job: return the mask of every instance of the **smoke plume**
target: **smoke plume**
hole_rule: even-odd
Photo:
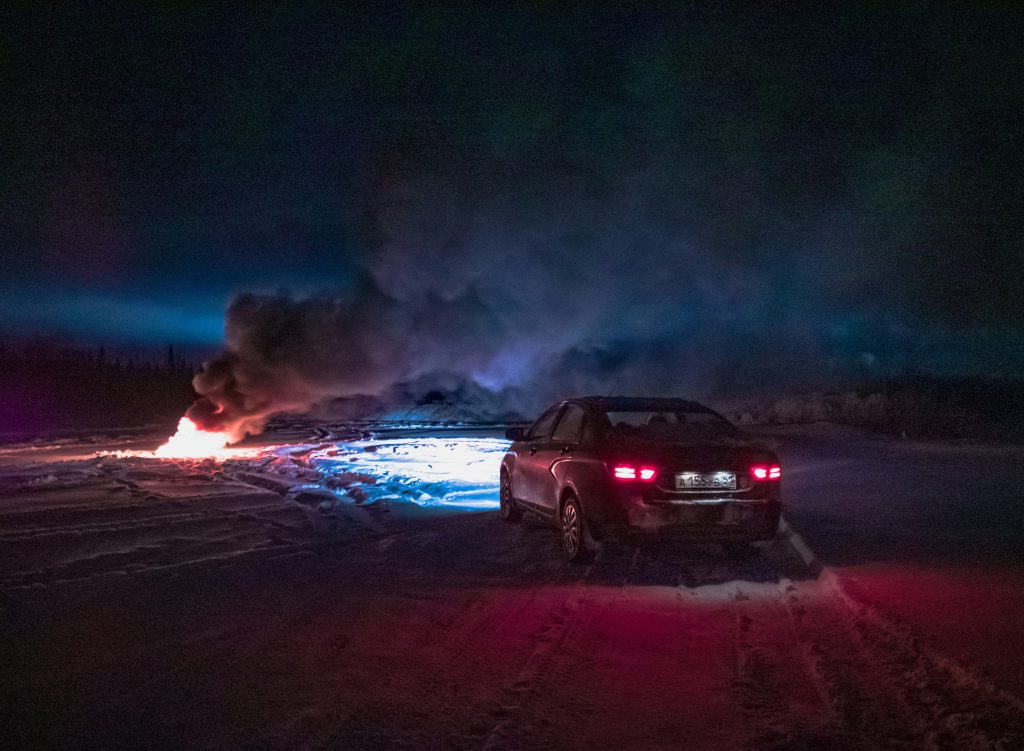
[[[652,174],[630,173],[610,193],[594,195],[569,179],[536,181],[530,200],[509,200],[521,190],[482,175],[483,165],[468,163],[449,169],[408,174],[387,172],[371,193],[371,209],[366,212],[360,275],[344,291],[307,296],[241,294],[232,301],[226,316],[226,353],[196,376],[194,386],[202,396],[188,415],[203,427],[227,432],[234,440],[261,430],[272,414],[303,411],[324,400],[347,396],[472,387],[488,396],[493,412],[531,414],[549,400],[569,394],[623,392],[703,395],[733,378],[748,383],[770,370],[799,374],[798,358],[818,357],[820,342],[811,336],[786,285],[770,290],[784,270],[780,265],[755,271],[715,252],[679,221],[664,216]],[[758,362],[758,372],[744,372],[744,362]]]

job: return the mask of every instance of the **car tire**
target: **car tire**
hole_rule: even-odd
[[[585,562],[589,560],[591,552],[588,544],[589,538],[586,528],[586,524],[581,505],[578,499],[574,494],[570,494],[564,501],[559,516],[560,524],[559,526],[563,553],[568,561],[575,563]]]
[[[511,482],[509,474],[503,470],[500,475],[499,508],[500,515],[503,520],[512,522],[519,521],[522,517],[522,511],[516,504],[512,495]]]

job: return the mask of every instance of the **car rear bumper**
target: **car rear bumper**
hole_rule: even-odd
[[[623,514],[617,514],[594,530],[596,536],[605,537],[611,536],[658,535],[695,539],[751,541],[772,539],[775,535],[779,524],[781,505],[777,499],[744,499],[726,498],[660,502],[654,503],[642,501],[626,504]]]

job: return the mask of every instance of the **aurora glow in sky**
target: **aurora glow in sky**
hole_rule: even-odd
[[[502,12],[386,3],[356,11],[343,4],[237,12],[212,7],[87,9],[64,6],[5,9],[0,27],[6,152],[0,182],[0,335],[61,334],[75,341],[217,348],[226,343],[222,319],[234,294],[264,292],[262,322],[289,320],[287,328],[254,330],[238,311],[225,334],[232,351],[258,351],[262,368],[278,352],[302,360],[302,337],[368,352],[372,336],[391,337],[378,368],[339,389],[365,390],[447,369],[492,389],[544,376],[564,394],[624,382],[652,392],[814,384],[845,374],[921,371],[1019,375],[1024,369],[1024,244],[1021,227],[1024,181],[1022,16],[1013,8],[885,7],[646,10],[527,7]],[[337,365],[319,355],[302,378],[320,388],[318,369]]]

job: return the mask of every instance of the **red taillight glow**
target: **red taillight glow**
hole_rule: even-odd
[[[656,468],[646,467],[638,468],[632,465],[617,465],[613,467],[613,474],[616,479],[623,480],[634,480],[638,479],[649,482],[655,479],[657,472]]]
[[[751,467],[750,472],[754,479],[762,481],[769,480],[779,480],[781,477],[781,467],[778,465],[756,465]]]
[[[614,475],[617,479],[630,480],[636,479],[636,471],[634,467],[630,466],[616,466],[613,471]]]

